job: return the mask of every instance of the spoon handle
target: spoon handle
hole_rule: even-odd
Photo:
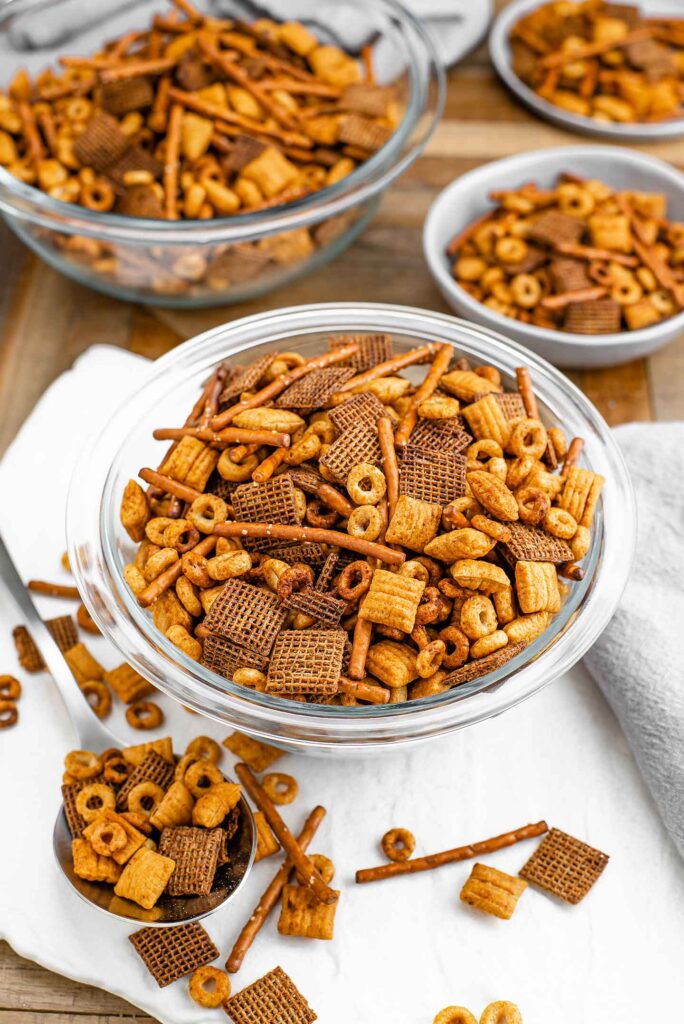
[[[77,735],[82,748],[97,751],[119,744],[115,737],[98,721],[73,676],[61,652],[38,613],[31,597],[20,576],[0,534],[0,578],[19,609],[33,639],[38,647],[49,672],[59,691]]]

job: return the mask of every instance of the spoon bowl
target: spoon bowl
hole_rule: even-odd
[[[85,881],[74,873],[72,854],[72,838],[62,805],[58,810],[53,830],[53,853],[63,876],[75,893],[91,906],[114,917],[142,921],[151,926],[167,926],[198,921],[225,905],[236,893],[248,875],[256,854],[256,829],[252,812],[245,799],[241,798],[238,828],[227,844],[229,861],[217,868],[210,894],[175,897],[164,894],[149,912],[133,902],[116,896],[109,884]],[[82,749],[98,752],[113,746],[126,746],[99,722],[86,700],[54,640],[46,627],[21,579],[1,536],[0,537],[0,576],[21,612],[25,622],[61,695]]]

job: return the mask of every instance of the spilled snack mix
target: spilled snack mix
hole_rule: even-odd
[[[394,355],[387,335],[378,361],[378,335],[333,338],[327,353],[308,360],[293,352],[270,354],[247,366],[218,365],[182,428],[159,427],[154,438],[172,442],[157,469],[145,468],[124,489],[120,520],[139,550],[123,574],[158,629],[189,658],[246,687],[290,700],[349,706],[407,701],[441,693],[504,665],[546,630],[566,599],[569,581],[583,578],[579,562],[590,549],[592,523],[604,478],[579,464],[583,441],[567,443],[561,427],[542,424],[528,371],[518,369],[516,390],[506,392],[495,366],[471,367],[448,346],[432,343]],[[418,387],[401,370],[424,364],[427,372]]]
[[[517,76],[543,99],[569,113],[604,123],[652,123],[681,117],[684,80],[684,18],[642,16],[637,6],[593,0],[571,3],[554,1],[539,7],[520,19],[511,30],[512,67]]]
[[[58,199],[96,212],[173,221],[208,221],[282,207],[338,183],[387,144],[400,119],[394,86],[376,84],[369,50],[360,59],[318,39],[300,22],[246,21],[206,16],[185,0],[172,0],[177,10],[155,16],[147,29],[125,33],[90,56],[66,55],[59,58],[60,69],[47,68],[33,79],[22,68],[0,96],[0,162],[10,174]],[[346,231],[362,209],[252,241],[204,246],[173,243],[153,251],[141,245],[112,244],[80,235],[52,233],[53,242],[63,255],[97,275],[113,278],[120,284],[166,294],[217,294],[305,260]]]
[[[80,750],[70,752],[66,758],[62,789],[64,812],[71,835],[74,873],[82,879],[113,885],[112,911],[128,916],[141,917],[140,908],[148,914],[147,920],[157,920],[163,915],[162,898],[173,900],[176,915],[183,897],[212,899],[215,891],[221,898],[237,886],[249,863],[252,844],[243,842],[243,813],[240,807],[241,786],[225,781],[215,762],[221,753],[191,744],[181,759],[174,756],[169,738],[118,750],[113,747],[101,754]]]
[[[542,188],[532,182],[515,189],[494,191],[489,195],[496,207],[463,230],[446,247],[454,278],[471,296],[495,312],[534,326],[586,335],[596,335],[647,328],[680,312],[684,305],[684,223],[667,221],[665,194],[615,190],[602,181],[585,179],[568,172],[561,174],[553,188]]]

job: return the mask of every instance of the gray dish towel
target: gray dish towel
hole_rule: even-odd
[[[684,856],[684,423],[656,424],[632,424],[615,429],[615,435],[627,463],[636,492],[638,519],[636,556],[630,579],[614,618],[584,660],[618,718],[665,823],[679,851]]]

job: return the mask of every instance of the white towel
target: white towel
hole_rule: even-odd
[[[629,424],[614,431],[629,469],[637,496],[638,530],[635,563],[625,593],[612,621],[586,657],[586,663],[620,721],[641,770],[680,854],[684,853],[684,423],[661,423],[657,424]]]
[[[416,1024],[430,1021],[444,1005],[465,1004],[477,1015],[490,1000],[511,999],[520,1004],[526,1024],[589,1024],[652,1019],[682,1002],[684,884],[679,857],[659,819],[613,714],[586,672],[577,668],[516,709],[450,737],[374,760],[315,760],[287,755],[277,766],[299,779],[300,795],[282,814],[295,831],[315,803],[329,808],[312,850],[330,855],[337,867],[335,887],[343,890],[332,943],[279,937],[275,912],[232,983],[234,992],[280,963],[316,1009],[321,1024]],[[165,1024],[206,1024],[210,1016],[190,1001],[185,980],[159,990],[126,939],[136,927],[110,918],[82,903],[65,884],[52,859],[51,829],[59,803],[61,760],[75,740],[59,697],[46,674],[29,676],[18,669],[9,631],[19,618],[0,587],[0,672],[11,671],[23,682],[19,727],[0,733],[0,934],[22,955],[64,975],[114,992]],[[85,441],[100,428],[122,396],[139,384],[149,364],[125,351],[101,346],[88,351],[46,391],[0,464],[0,529],[23,575],[70,581],[58,564],[64,547],[63,514],[71,467]],[[404,826],[416,833],[417,856],[478,839],[542,818],[610,853],[611,863],[581,906],[569,908],[531,889],[524,893],[512,921],[499,922],[462,905],[457,896],[472,866],[469,862],[366,887],[353,884],[354,869],[383,862],[378,840],[388,827]],[[279,859],[274,857],[259,863],[234,903],[205,922],[221,953],[220,966]],[[187,714],[162,694],[158,698],[179,750],[199,731],[223,739],[228,728]],[[535,847],[535,840],[486,857],[487,862],[514,875]],[[88,636],[85,642],[107,668],[122,660],[104,639]],[[119,705],[106,723],[129,743],[141,740],[126,724]],[[74,603],[42,598],[39,608],[45,617],[73,612]],[[233,760],[226,752],[222,765],[229,771]]]

